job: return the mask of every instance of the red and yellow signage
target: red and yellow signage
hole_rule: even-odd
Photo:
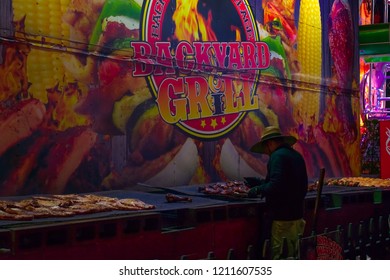
[[[201,139],[214,139],[223,136],[236,127],[248,111],[258,110],[259,106],[256,94],[256,84],[258,80],[259,70],[268,68],[270,64],[270,51],[267,44],[260,41],[254,17],[246,1],[223,1],[224,8],[229,5],[232,12],[231,17],[237,19],[221,28],[215,29],[213,22],[224,20],[212,14],[211,7],[206,15],[198,10],[199,0],[190,1],[147,1],[141,28],[142,32],[140,41],[129,43],[134,52],[133,58],[136,62],[132,75],[147,77],[161,116],[164,121],[169,124],[175,124],[188,134]],[[172,16],[167,11],[175,10]],[[220,41],[229,37],[229,41]]]

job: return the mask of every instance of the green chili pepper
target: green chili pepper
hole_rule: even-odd
[[[262,41],[266,43],[269,47],[270,51],[273,51],[281,56],[285,64],[285,69],[289,79],[291,75],[285,50],[282,44],[280,36],[272,37],[271,36],[264,38]],[[270,68],[261,71],[262,73],[266,73],[277,76],[281,76],[280,75],[276,69],[271,69],[274,67],[268,67]]]
[[[141,12],[141,8],[139,4],[133,0],[107,0],[104,5],[101,12],[93,31],[90,40],[90,49],[94,47],[97,43],[102,33],[103,20],[108,17],[113,16],[126,16],[140,21]]]
[[[134,38],[118,38],[112,42],[112,46],[110,46],[114,49],[125,49],[129,48],[131,42],[137,40]]]

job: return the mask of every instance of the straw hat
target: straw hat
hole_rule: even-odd
[[[282,134],[279,127],[273,126],[269,126],[264,129],[263,134],[259,142],[252,146],[250,150],[251,152],[260,153],[265,153],[265,142],[272,139],[277,139],[277,138],[285,140],[284,141],[284,142],[291,146],[295,144],[298,140],[294,137],[289,135],[282,135]]]

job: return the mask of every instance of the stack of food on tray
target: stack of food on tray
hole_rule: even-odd
[[[363,187],[375,187],[390,188],[390,179],[385,179],[369,177],[344,177],[342,178],[332,178],[327,180],[326,185],[342,186]]]
[[[200,186],[198,190],[200,192],[205,194],[216,195],[230,196],[237,197],[247,197],[247,194],[250,188],[250,187],[245,184],[245,182],[239,181],[229,181],[225,182],[221,182],[210,184],[204,186]]]
[[[316,181],[314,182],[310,182],[308,185],[308,189],[309,193],[311,191],[317,191],[319,183],[320,182]]]
[[[87,194],[70,194],[68,195],[36,196],[18,201],[4,200],[0,200],[0,220],[32,220],[38,218],[61,217],[68,217],[77,215],[104,212],[116,210],[122,210],[127,211],[155,209],[154,205],[148,204],[138,199],[130,198],[121,199],[97,195]]]
[[[192,198],[191,198],[187,196],[183,196],[171,193],[167,193],[165,196],[166,200],[168,203],[181,202],[192,202]]]

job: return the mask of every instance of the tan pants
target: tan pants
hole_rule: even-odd
[[[299,235],[303,235],[306,222],[302,219],[290,221],[272,221],[271,235],[272,257],[274,259],[280,259],[282,251],[283,237],[287,238],[288,252],[288,258],[296,258],[298,253],[298,243]]]

